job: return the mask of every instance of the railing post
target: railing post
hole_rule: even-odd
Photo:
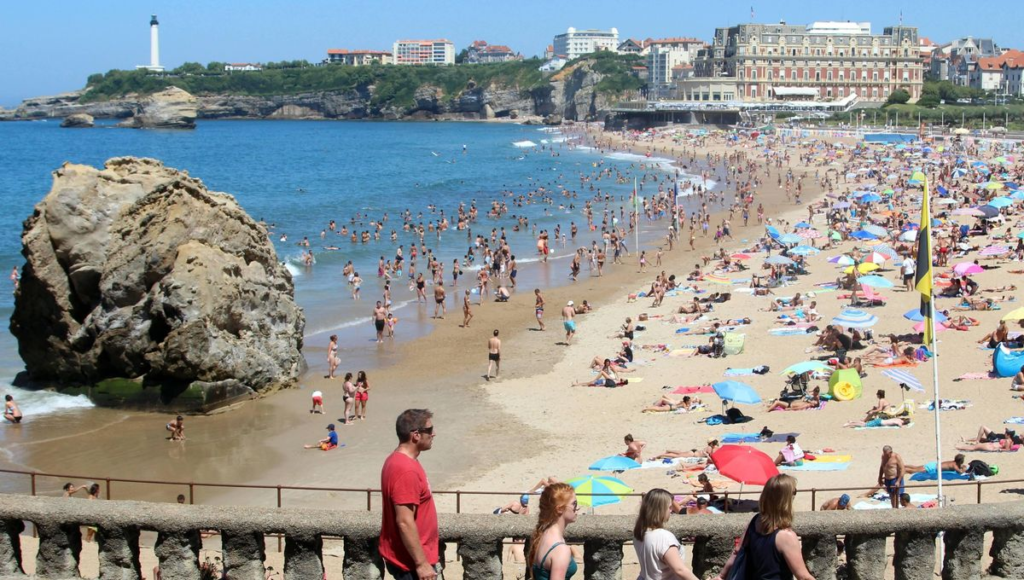
[[[887,535],[874,535],[846,534],[845,539],[845,548],[847,559],[847,569],[849,577],[853,580],[862,580],[883,578],[885,574],[886,563],[885,552]]]
[[[279,484],[276,488],[276,497],[277,507],[279,510],[282,506],[282,489]],[[277,534],[278,553],[282,553],[282,534]]]
[[[898,532],[895,537],[893,562],[896,580],[931,580],[934,574],[935,564],[935,540],[936,534],[932,532]]]
[[[189,503],[190,505],[194,505],[194,482],[190,482],[189,485]]]
[[[816,511],[816,507],[817,503],[816,498],[816,488],[812,488],[811,491],[811,511]]]
[[[124,527],[99,527],[96,537],[98,548],[99,574],[103,578],[115,578],[121,580],[139,580],[143,578],[139,552],[139,542],[140,532],[139,528],[132,526]]]
[[[944,532],[943,539],[945,547],[942,574],[943,580],[957,580],[963,578],[979,578],[981,574],[985,531],[981,529],[967,531],[957,530]]]
[[[372,490],[368,488],[366,490],[366,501],[367,511],[372,511],[372,501],[371,496]]]
[[[224,572],[224,578],[229,578],[233,580],[264,580],[266,576],[266,570],[264,564],[266,557],[264,548],[265,544],[263,533],[247,531],[235,532],[225,528],[222,532],[222,541]]]
[[[175,532],[159,532],[154,547],[154,553],[158,559],[162,578],[170,580],[200,578],[199,563],[199,554],[201,546],[201,540],[198,531],[177,531]]]
[[[106,499],[109,500],[112,498],[111,485],[111,481],[110,477],[105,479],[106,485]]]
[[[323,545],[321,535],[316,533],[304,533],[300,534],[287,534],[285,541],[284,564],[284,578],[319,579],[324,576],[324,570],[322,558],[322,549]]]
[[[30,475],[31,495],[34,496],[36,495],[36,474],[37,473],[33,472]]]
[[[461,513],[461,493],[460,491],[456,491],[456,513]]]
[[[462,561],[464,578],[502,578],[502,562],[503,550],[502,537],[490,540],[463,540],[458,543],[457,554]]]
[[[980,481],[976,481],[977,491],[977,504],[981,504],[982,502],[982,482]]]
[[[384,562],[378,551],[378,537],[344,537],[344,547],[342,577],[347,579],[364,580],[381,580],[384,576]]]
[[[993,538],[990,550],[992,561],[988,571],[991,575],[1002,578],[1019,578],[1024,577],[1024,527],[1020,526],[1005,528],[997,528],[993,530]]]

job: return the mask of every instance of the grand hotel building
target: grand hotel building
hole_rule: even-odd
[[[677,97],[686,100],[713,101],[843,100],[855,96],[867,101],[885,101],[893,91],[901,88],[909,91],[912,100],[920,97],[924,78],[923,60],[918,47],[917,27],[900,26],[886,27],[882,34],[872,34],[870,23],[835,22],[816,22],[808,26],[783,24],[745,24],[717,29],[712,45],[700,52],[695,60],[693,77],[677,81]]]

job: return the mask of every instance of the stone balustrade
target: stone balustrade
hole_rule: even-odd
[[[163,580],[193,580],[199,578],[200,530],[220,530],[225,573],[232,580],[264,580],[264,535],[283,534],[285,579],[318,580],[323,577],[323,537],[342,538],[344,543],[343,572],[345,580],[375,580],[383,578],[382,562],[376,548],[380,513],[251,507],[196,506],[124,501],[83,501],[15,495],[0,495],[0,580],[27,578],[22,567],[21,535],[26,521],[34,524],[39,535],[35,579],[76,579],[82,543],[80,526],[96,526],[100,579],[130,580],[142,579],[139,551],[142,530],[157,532],[154,552],[159,561]],[[818,580],[835,580],[837,571],[837,535],[845,541],[847,579],[874,580],[888,576],[886,551],[888,537],[894,536],[894,575],[897,580],[930,580],[936,567],[936,542],[941,531],[944,549],[943,580],[981,578],[986,533],[992,533],[988,574],[1001,578],[1024,578],[1024,501],[949,508],[942,510],[857,511],[798,513],[794,527],[802,539],[803,553],[811,571]],[[534,518],[469,514],[441,514],[440,521],[441,540],[457,546],[466,579],[500,579],[502,574],[502,539],[529,536]],[[584,515],[569,530],[569,540],[584,544],[583,578],[590,580],[622,579],[623,544],[631,540],[633,517]],[[716,574],[729,556],[736,538],[749,522],[749,514],[672,517],[669,528],[680,538],[695,538],[692,550],[694,572],[703,579]]]

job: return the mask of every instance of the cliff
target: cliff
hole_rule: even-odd
[[[85,113],[97,118],[128,118],[136,115],[145,99],[154,92],[175,85],[194,95],[197,119],[404,119],[481,120],[497,118],[561,118],[572,120],[601,119],[612,104],[641,85],[629,70],[632,59],[618,55],[595,55],[574,61],[556,75],[543,75],[536,70],[537,61],[449,67],[349,67],[334,65],[294,71],[265,71],[214,77],[189,76],[155,77],[145,71],[113,71],[81,91],[25,100],[15,111],[6,113],[8,119],[32,119]]]
[[[67,163],[54,172],[53,187],[24,224],[22,253],[26,258],[10,324],[27,371],[18,380],[30,386],[82,389],[109,404],[191,410],[208,408],[262,391],[293,385],[305,367],[301,351],[305,316],[295,303],[291,276],[278,259],[265,229],[250,218],[230,195],[208,191],[201,181],[152,159],[109,159],[103,169]]]

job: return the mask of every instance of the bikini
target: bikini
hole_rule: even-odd
[[[536,563],[532,565],[534,580],[550,580],[550,570],[543,567],[543,563],[545,562],[552,551],[558,546],[564,544],[564,542],[557,542],[551,546],[542,559],[540,563]],[[570,556],[569,564],[565,576],[566,580],[570,579],[577,571],[578,567],[574,559]]]

